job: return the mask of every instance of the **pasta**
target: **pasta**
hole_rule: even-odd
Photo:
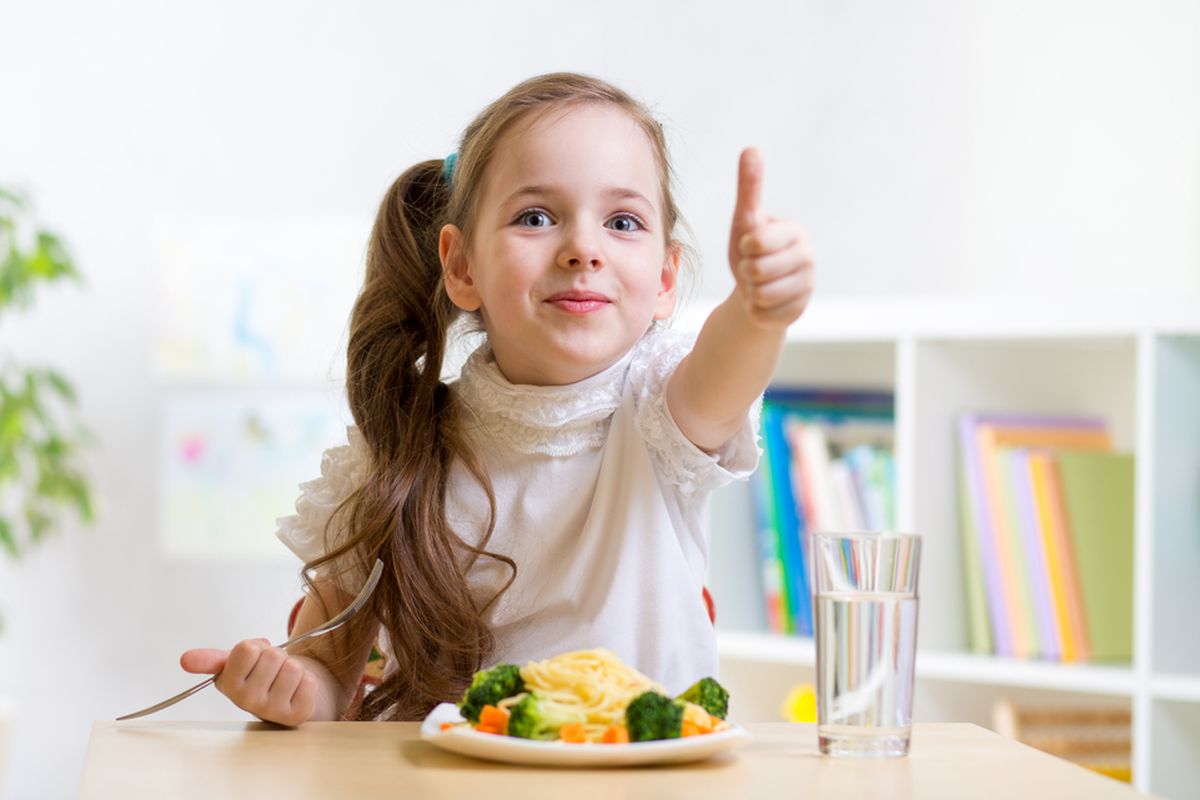
[[[729,692],[710,676],[702,679],[673,699],[660,684],[625,663],[612,652],[598,648],[564,653],[544,660],[524,664],[502,663],[476,674],[458,706],[464,723],[444,722],[443,730],[466,724],[478,733],[501,734],[529,740],[614,744],[678,738],[726,730],[730,727],[726,720]]]
[[[662,686],[621,661],[617,656],[608,650],[598,648],[569,652],[541,661],[529,662],[519,671],[528,691],[535,691],[583,723],[587,741],[598,741],[607,727],[621,722],[629,702],[645,691],[665,692]],[[523,693],[500,701],[500,707],[509,708],[525,697]]]

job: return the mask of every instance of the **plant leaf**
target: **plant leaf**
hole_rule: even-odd
[[[0,544],[14,559],[19,557],[20,553],[10,523],[4,518],[0,516]]]
[[[61,374],[51,369],[44,370],[43,376],[52,389],[62,398],[70,404],[74,405],[77,401],[77,397],[73,387],[69,381]]]

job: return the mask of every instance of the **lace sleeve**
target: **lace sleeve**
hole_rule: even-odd
[[[367,447],[361,433],[355,425],[347,429],[348,443],[325,451],[321,459],[321,477],[300,484],[301,493],[295,504],[296,514],[277,519],[277,537],[300,558],[307,562],[327,552],[326,526],[337,507],[366,480],[369,463]]]
[[[711,491],[732,481],[746,479],[756,468],[761,451],[758,445],[758,433],[761,399],[756,399],[740,429],[714,454],[706,453],[690,441],[678,427],[670,413],[666,400],[666,386],[675,369],[693,346],[695,337],[663,329],[648,333],[631,365],[630,378],[633,382],[637,425],[659,474],[686,498]]]

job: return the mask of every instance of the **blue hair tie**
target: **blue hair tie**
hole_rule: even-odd
[[[451,184],[458,156],[457,151],[446,156],[443,161],[442,174],[443,180],[447,185]]]

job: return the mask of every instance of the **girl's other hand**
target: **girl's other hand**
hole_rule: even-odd
[[[798,223],[768,216],[761,208],[761,191],[763,179],[763,158],[755,148],[742,151],[739,164],[737,201],[733,216],[729,248],[729,260],[739,293],[751,322],[761,327],[776,329],[785,328],[800,316],[807,304],[813,289],[813,262],[804,231]]]
[[[181,655],[180,663],[185,672],[201,674],[218,674],[215,686],[239,707],[263,720],[289,726],[298,726],[312,717],[316,706],[318,681],[305,667],[302,661],[279,648],[272,647],[266,639],[250,639],[238,643],[230,650],[204,648],[188,650]]]

